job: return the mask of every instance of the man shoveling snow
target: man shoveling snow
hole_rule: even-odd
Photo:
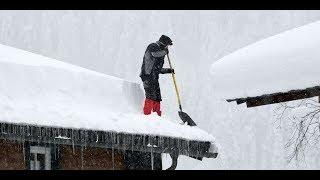
[[[161,97],[161,93],[158,78],[159,80],[159,74],[169,74],[174,73],[174,69],[170,68],[163,68],[165,54],[166,55],[169,53],[168,48],[169,45],[172,45],[172,40],[168,36],[162,35],[159,40],[155,43],[149,44],[145,52],[141,69],[140,78],[142,79],[146,98],[144,104],[143,111],[145,115],[151,114],[151,112],[157,112],[158,115],[161,116],[160,103],[162,101]]]

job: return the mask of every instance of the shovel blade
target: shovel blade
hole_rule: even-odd
[[[191,118],[188,114],[182,111],[178,111],[179,116],[184,123],[187,122],[188,125],[191,126],[196,126],[196,124]]]

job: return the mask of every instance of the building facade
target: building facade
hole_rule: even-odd
[[[170,137],[151,136],[145,135],[86,130],[39,126],[20,124],[0,123],[0,169],[3,170],[163,170],[162,164],[161,153],[169,153],[173,160],[170,169],[174,169],[177,165],[177,159],[179,155],[185,155],[200,160],[204,157],[212,158],[216,158],[218,154],[212,147],[211,142],[193,141]]]

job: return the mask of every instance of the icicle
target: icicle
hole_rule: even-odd
[[[119,136],[116,135],[116,141],[118,145],[120,141],[119,139]],[[120,147],[120,146],[119,145],[119,147]]]
[[[67,134],[66,129],[63,129],[63,136],[61,137],[67,137]]]
[[[152,147],[151,149],[151,170],[154,170],[154,158],[152,150]]]
[[[89,140],[87,131],[85,130],[84,134],[85,136],[85,140],[84,138],[85,142],[84,140],[86,146],[87,144],[87,143]]]
[[[111,136],[111,144],[113,148],[114,140],[114,135],[112,131]]]
[[[190,154],[190,150],[189,145],[190,141],[188,140],[187,141],[188,154],[189,157]]]
[[[112,161],[113,171],[114,169],[114,148],[112,144]]]
[[[21,138],[22,137],[21,130],[21,126],[17,127],[16,128],[16,135]]]
[[[126,140],[125,134],[122,139],[123,141],[122,140],[123,145],[122,143],[122,148],[121,151],[122,149],[122,154],[125,154],[126,144],[127,143]]]
[[[96,144],[99,140],[99,137],[97,131],[96,134]]]
[[[60,133],[59,134],[60,136],[58,137],[65,137],[64,133],[65,131],[65,129],[60,129]]]
[[[115,169],[114,166],[114,147],[115,139],[113,131],[111,134],[111,137],[112,141],[111,139],[112,146],[111,144],[112,148],[112,169],[114,170]]]
[[[25,141],[22,141],[23,151],[24,164],[26,164],[25,153]]]
[[[50,128],[45,128],[44,132],[45,130],[45,140],[48,141],[49,134],[48,133],[48,129]]]
[[[52,138],[49,137],[55,137],[53,135],[52,128],[47,128],[48,132],[47,133],[48,140],[49,138],[51,141],[51,143],[53,143],[52,140]]]
[[[75,151],[74,140],[72,140],[72,144],[73,154],[75,154]]]
[[[7,125],[4,125],[4,130],[7,135],[9,133],[8,130],[9,129]]]
[[[197,151],[197,156],[199,156],[200,155],[200,151],[199,144],[198,142]]]
[[[10,131],[9,126],[8,124],[6,131],[7,134],[10,134]]]
[[[82,144],[82,131],[81,129],[78,133],[78,139]]]
[[[28,125],[26,128],[27,134],[27,136],[30,136],[30,131],[29,133],[30,129]]]
[[[60,156],[60,150],[59,146],[56,146],[57,150],[57,158],[61,157]]]
[[[38,146],[40,146],[40,141],[41,133],[41,129],[40,128],[36,128],[37,134],[37,138]]]
[[[51,137],[54,137],[52,138],[53,139],[53,143],[56,144],[56,139],[57,138],[53,138],[55,137],[56,137],[55,133],[55,128],[51,128],[52,136]]]
[[[131,145],[131,152],[133,152],[134,146],[134,136],[132,134]]]
[[[9,128],[10,126],[8,124],[6,131],[7,134],[10,134],[10,129]]]
[[[71,137],[68,132],[68,129],[65,129],[65,137],[70,138]]]
[[[82,160],[81,165],[81,167],[82,171],[84,166],[83,165],[84,158],[83,160],[83,146],[81,146],[81,162]]]
[[[75,153],[74,144],[74,138],[75,140],[74,135],[74,131],[72,128],[70,136],[71,137],[72,147],[72,153],[74,154]]]
[[[38,140],[39,142],[42,136],[42,132],[41,128],[38,128],[38,130],[39,134],[38,132],[39,138],[38,136]]]
[[[85,138],[84,131],[81,131],[81,141],[84,142],[85,142]]]
[[[30,129],[30,133],[32,139],[33,137],[33,127],[31,125]]]
[[[153,147],[152,142],[150,142],[151,140],[150,139],[153,139],[151,138],[149,138],[149,140],[149,144],[151,144],[151,170],[154,170],[154,166],[153,168],[154,164],[154,160],[153,151]]]
[[[55,132],[56,133],[54,137],[58,137],[60,136],[60,129],[58,127]],[[56,139],[57,138],[55,138],[55,139]],[[59,142],[59,141],[58,140],[58,142]]]
[[[55,159],[57,159],[57,152],[56,148],[57,148],[56,144],[54,144],[54,150],[55,148],[54,153]]]

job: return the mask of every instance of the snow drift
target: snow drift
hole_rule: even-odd
[[[320,38],[319,34],[320,30],[320,20],[313,23],[287,31],[255,43],[226,56],[212,64],[211,71],[215,93],[222,98],[227,99],[251,97],[280,92],[284,92],[318,86],[320,83],[320,73],[319,69],[320,65]]]
[[[146,116],[142,114],[141,109],[144,97],[144,93],[139,84],[114,77],[69,64],[25,51],[13,48],[8,46],[0,45],[0,121],[4,122],[30,124],[59,127],[76,128],[131,133],[158,135],[185,138],[186,139],[209,141],[214,142],[214,138],[209,134],[196,127],[183,126],[172,122],[163,117],[159,117],[155,115]]]

